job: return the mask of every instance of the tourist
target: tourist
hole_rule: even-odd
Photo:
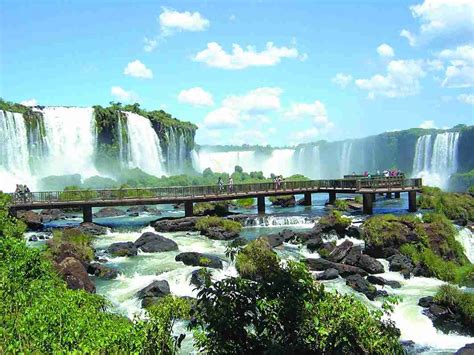
[[[223,183],[223,181],[221,177],[219,177],[218,180],[218,192],[222,192],[224,188]]]
[[[233,180],[232,175],[229,179],[228,184],[228,188],[229,192],[233,192],[233,182],[234,184]]]

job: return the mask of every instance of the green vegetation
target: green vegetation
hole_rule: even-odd
[[[468,192],[472,195],[474,195],[474,185],[472,185],[468,190]]]
[[[47,244],[48,248],[44,254],[52,260],[55,260],[59,257],[63,256],[66,251],[68,256],[73,256],[80,261],[91,262],[94,258],[94,250],[92,246],[93,237],[83,233],[79,230],[74,228],[70,229],[65,229],[61,231],[54,231],[52,239],[48,240]]]
[[[26,229],[26,225],[20,221],[15,218],[9,216],[8,208],[7,210],[6,206],[11,202],[11,196],[4,194],[0,190],[0,239],[13,238],[18,239],[22,238],[23,234]],[[0,263],[3,261],[0,259]]]
[[[336,225],[336,224],[342,229],[349,227],[351,223],[351,219],[348,217],[344,216],[341,212],[336,210],[332,210],[326,215],[320,218],[319,223],[323,228]]]
[[[214,227],[218,227],[223,229],[227,232],[232,232],[239,233],[242,227],[240,223],[230,220],[215,216],[206,216],[198,219],[196,223],[196,229],[202,232],[204,232],[210,228]]]
[[[40,190],[54,190],[56,191],[65,189],[66,187],[75,186],[82,186],[81,178],[81,174],[72,174],[70,175],[57,175],[59,176],[54,175],[45,177],[39,180],[38,186]]]
[[[347,211],[349,208],[348,202],[346,200],[336,199],[335,204],[336,209],[340,211]]]
[[[460,192],[464,192],[474,185],[474,169],[470,171],[463,173],[458,173],[451,175],[449,183],[450,189],[454,191]]]
[[[195,203],[193,207],[193,212],[195,216],[204,215],[208,215],[225,216],[229,214],[229,203],[226,201],[219,201],[215,202],[203,202]]]
[[[243,208],[249,209],[253,207],[255,204],[255,199],[253,198],[243,198],[245,199],[240,199],[234,200],[234,202],[238,207]]]
[[[363,197],[361,195],[357,195],[356,197],[355,195],[354,201],[357,203],[362,204],[363,202]]]
[[[453,286],[449,285],[442,285],[438,290],[434,298],[435,302],[449,308],[451,313],[460,314],[463,324],[470,329],[474,329],[474,294],[463,291]]]
[[[277,204],[281,201],[285,201],[294,198],[294,196],[292,195],[280,195],[278,196],[271,196],[269,197],[269,201],[273,204]]]
[[[402,354],[403,350],[398,338],[400,333],[391,321],[383,320],[384,311],[369,311],[362,303],[351,296],[327,292],[322,284],[316,283],[304,264],[296,262],[280,263],[278,256],[270,250],[267,244],[260,240],[251,243],[238,254],[237,260],[240,270],[247,276],[260,275],[258,282],[241,276],[225,279],[206,286],[200,291],[196,304],[193,310],[190,326],[195,332],[195,343],[202,352],[225,354],[270,353],[276,354],[287,353],[301,354],[305,353],[320,354],[364,353],[377,354],[385,353]]]
[[[454,220],[463,218],[474,222],[474,198],[468,194],[463,194],[444,192],[439,188],[423,187],[423,194],[418,198],[417,203],[418,206],[423,209],[433,209],[435,212],[443,214],[448,218]]]

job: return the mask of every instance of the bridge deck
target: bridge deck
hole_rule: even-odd
[[[275,189],[275,184],[271,182],[243,184],[235,184],[231,191],[228,185],[224,185],[222,190],[217,186],[198,186],[176,187],[144,188],[111,189],[97,190],[78,190],[34,192],[26,198],[11,194],[13,198],[10,209],[17,210],[25,210],[51,208],[97,207],[143,205],[149,205],[188,202],[199,202],[238,199],[253,197],[253,198],[291,194],[320,193],[344,193],[367,194],[395,192],[401,192],[420,191],[422,186],[422,179],[407,179],[403,177],[392,177],[390,178],[347,179],[327,180],[292,181],[285,181],[279,189]]]

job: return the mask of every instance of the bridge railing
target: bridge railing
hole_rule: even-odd
[[[387,178],[360,179],[356,180],[356,190],[365,189],[371,189],[376,190],[380,188],[388,189],[389,190],[393,188],[403,189],[408,187],[415,188],[422,188],[422,178],[412,178],[408,179],[401,177],[389,177]]]

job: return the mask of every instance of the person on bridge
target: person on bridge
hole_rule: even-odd
[[[223,182],[222,177],[219,177],[218,180],[218,191],[221,192],[224,190]]]
[[[228,185],[228,190],[231,194],[233,191],[233,186],[234,182],[232,176],[229,178]]]

